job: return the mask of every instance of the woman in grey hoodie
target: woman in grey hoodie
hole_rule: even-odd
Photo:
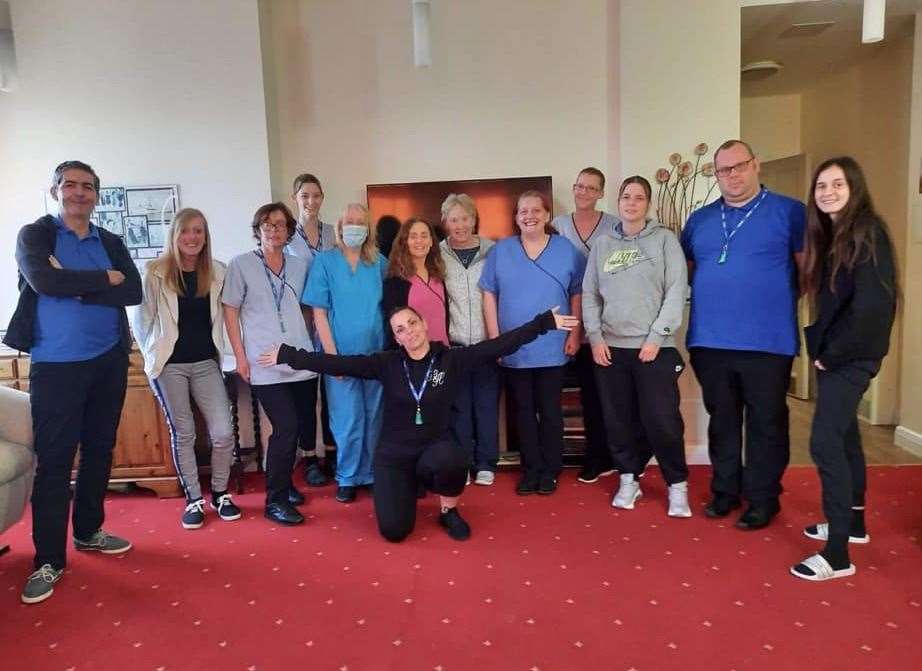
[[[679,409],[678,378],[685,365],[675,346],[674,335],[682,322],[687,283],[687,265],[676,235],[648,215],[652,187],[642,176],[627,177],[620,187],[618,203],[621,221],[592,246],[583,282],[583,319],[593,353],[607,433],[615,462],[620,472],[620,486],[611,503],[615,508],[632,509],[641,492],[638,480],[652,454],[656,456],[669,490],[669,517],[691,517],[687,492],[687,468],[684,449],[684,425]]]
[[[449,338],[452,345],[470,346],[486,339],[481,293],[478,284],[487,254],[494,243],[490,240],[477,235],[478,214],[473,199],[465,194],[450,194],[443,203],[441,209],[442,224],[447,236],[439,245],[446,269],[445,285],[449,299]],[[498,427],[499,369],[495,362],[490,361],[466,370],[463,384],[453,404],[452,432],[455,439],[470,457],[475,475],[475,484],[488,486],[493,484],[498,457]]]

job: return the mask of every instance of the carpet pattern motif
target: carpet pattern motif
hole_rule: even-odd
[[[769,528],[748,533],[734,528],[735,515],[720,521],[706,519],[700,509],[707,498],[707,468],[693,467],[690,485],[693,519],[667,519],[665,487],[657,471],[643,478],[644,496],[633,511],[614,510],[609,504],[616,477],[590,485],[575,482],[575,472],[565,472],[557,495],[515,497],[515,473],[500,473],[493,488],[471,486],[461,502],[474,534],[465,544],[452,541],[437,524],[437,497],[421,500],[415,533],[400,545],[379,538],[367,493],[349,507],[333,501],[334,488],[306,489],[308,524],[294,528],[277,527],[262,517],[262,482],[253,477],[245,494],[235,498],[245,518],[227,524],[210,511],[205,528],[187,532],[178,525],[183,501],[142,494],[109,495],[106,529],[133,540],[134,549],[120,558],[69,551],[69,565],[52,598],[34,607],[21,604],[18,597],[32,560],[29,515],[1,538],[13,548],[0,562],[0,667],[6,671],[129,669],[151,671],[206,669],[261,671],[296,668],[337,671],[491,671],[612,670],[627,671],[791,669],[918,669],[922,658],[922,466],[870,468],[867,518],[871,544],[850,548],[859,573],[851,578],[813,585],[789,576],[788,567],[821,546],[801,535],[801,527],[821,520],[818,482],[813,468],[790,468],[780,515]]]

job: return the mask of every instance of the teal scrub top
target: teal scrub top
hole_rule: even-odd
[[[383,318],[381,311],[382,290],[386,264],[386,258],[379,253],[375,262],[371,264],[359,261],[354,272],[342,253],[337,247],[320,253],[315,257],[301,299],[304,305],[326,309],[337,352],[344,355],[375,353],[384,348]]]

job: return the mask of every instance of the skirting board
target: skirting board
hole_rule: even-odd
[[[894,443],[898,446],[908,451],[917,456],[922,457],[922,433],[913,431],[903,426],[897,426],[895,430],[894,439]]]

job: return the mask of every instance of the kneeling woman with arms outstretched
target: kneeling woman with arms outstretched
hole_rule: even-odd
[[[375,379],[382,383],[384,400],[382,433],[374,457],[374,504],[380,532],[387,540],[398,542],[410,535],[415,523],[418,482],[441,497],[440,523],[455,540],[469,538],[470,528],[456,510],[458,499],[464,488],[469,465],[467,455],[450,437],[451,406],[465,370],[513,352],[542,334],[553,329],[570,330],[579,323],[576,318],[547,311],[529,322],[496,338],[467,347],[449,347],[429,340],[426,323],[413,308],[399,307],[390,314],[389,323],[400,349],[369,355],[345,356],[306,352],[284,344],[262,355],[258,361],[265,366],[287,364],[295,369],[308,369],[331,375]]]

